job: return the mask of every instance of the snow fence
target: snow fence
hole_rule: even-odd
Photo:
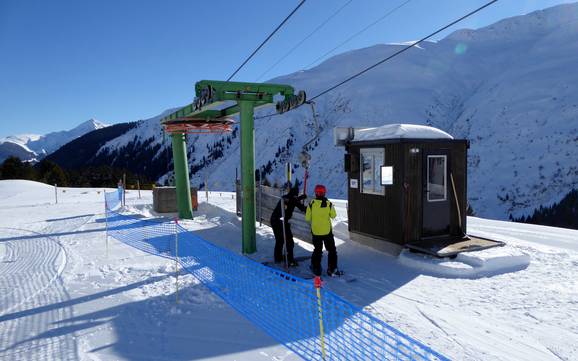
[[[118,192],[105,193],[107,235],[136,248],[155,255],[177,260],[184,270],[191,274],[245,317],[278,341],[306,360],[447,360],[449,359],[331,292],[322,288],[316,288],[313,281],[305,280],[263,265],[248,258],[217,246],[186,230],[175,222],[158,222],[120,213]]]

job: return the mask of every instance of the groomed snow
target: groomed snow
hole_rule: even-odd
[[[59,189],[59,204],[54,204],[54,188],[28,181],[0,181],[0,359],[21,360],[36,359],[81,360],[195,360],[297,360],[296,356],[254,326],[189,275],[180,275],[179,304],[175,304],[174,264],[168,260],[149,255],[111,239],[106,247],[102,189]],[[507,246],[485,251],[462,254],[454,260],[438,260],[411,254],[393,257],[346,240],[347,229],[346,202],[335,200],[338,217],[334,226],[341,268],[358,279],[354,283],[343,283],[329,279],[325,287],[454,360],[578,360],[578,327],[575,320],[578,313],[578,231],[472,218],[468,219],[468,233],[505,241]],[[235,203],[234,194],[227,192],[210,192],[207,204],[204,193],[199,193],[200,207],[193,220],[181,222],[184,226],[211,241],[235,252],[240,252],[240,222],[234,213]],[[259,261],[271,258],[274,242],[271,230],[264,226],[257,229],[258,252],[252,256]],[[140,200],[135,190],[126,194],[130,212],[153,216],[150,192],[143,192]],[[297,240],[296,255],[309,254],[312,246]]]
[[[389,124],[378,127],[366,128],[356,128],[354,132],[354,137],[353,141],[368,141],[375,140],[398,139],[454,139],[451,135],[439,129],[429,126],[410,124]]]

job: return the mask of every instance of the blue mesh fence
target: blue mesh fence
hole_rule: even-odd
[[[448,360],[447,358],[331,292],[322,288],[320,293],[321,307],[318,306],[317,290],[312,281],[302,279],[266,266],[213,244],[173,222],[157,222],[122,214],[114,210],[119,206],[119,201],[113,201],[119,195],[115,192],[106,194],[106,212],[108,235],[122,242],[149,253],[172,259],[178,254],[178,261],[185,271],[190,273],[245,317],[278,341],[303,358],[309,360]],[[320,315],[323,321],[324,356],[322,351]]]
[[[105,192],[105,207],[107,210],[111,210],[115,209],[120,205],[122,197],[122,192],[123,191],[119,190],[118,191],[110,192]]]

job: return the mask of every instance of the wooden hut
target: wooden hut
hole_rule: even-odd
[[[391,124],[373,128],[335,128],[335,144],[345,147],[345,170],[348,175],[348,213],[350,237],[354,240],[382,250],[397,253],[404,247],[440,256],[451,256],[461,252],[482,249],[502,244],[494,241],[466,236],[467,184],[467,151],[470,143],[464,139],[455,139],[447,133],[432,127],[404,124]]]

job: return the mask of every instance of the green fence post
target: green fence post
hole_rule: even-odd
[[[175,176],[177,201],[179,217],[181,219],[193,219],[192,210],[192,205],[190,187],[188,169],[188,165],[185,138],[185,134],[176,132],[171,134]]]
[[[245,254],[251,254],[256,252],[255,201],[255,187],[254,164],[254,116],[253,102],[249,101],[239,101],[241,130],[241,181],[242,203],[242,252]]]

